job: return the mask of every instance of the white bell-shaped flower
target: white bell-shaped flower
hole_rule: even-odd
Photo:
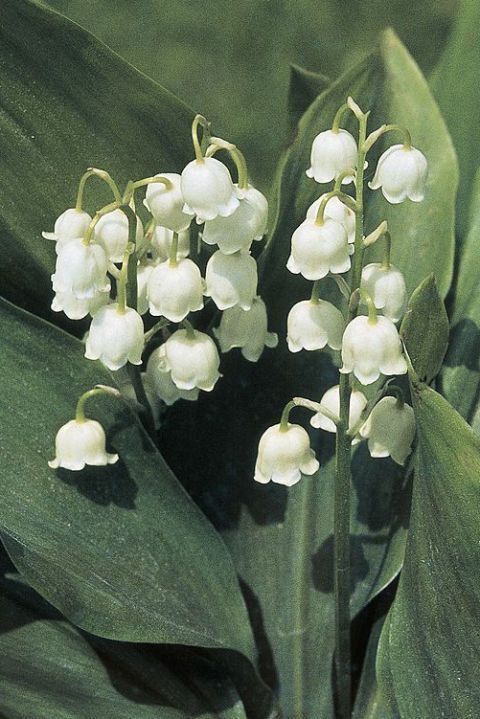
[[[192,390],[196,388],[206,391],[211,391],[220,377],[219,369],[220,359],[214,341],[207,335],[196,330],[190,330],[180,329],[173,333],[165,343],[165,368],[171,372],[171,378],[178,388],[182,390]]]
[[[332,219],[340,223],[345,227],[347,234],[349,243],[353,244],[355,240],[355,235],[356,219],[354,211],[346,206],[339,198],[334,196],[327,201],[324,212],[324,217]],[[307,211],[307,219],[315,220],[317,216],[320,205],[325,195],[323,195],[311,204]]]
[[[213,254],[207,264],[206,271],[206,286],[205,295],[212,298],[219,309],[224,310],[238,305],[244,310],[249,310],[256,295],[258,280],[257,263],[249,252],[238,252],[234,254],[226,255],[219,250]]]
[[[331,303],[323,300],[304,300],[294,305],[289,312],[287,319],[287,339],[288,347],[291,352],[297,352],[303,349],[311,351],[321,349],[327,345],[333,349],[337,350],[341,349],[344,321],[342,313]]]
[[[292,486],[300,480],[302,475],[312,475],[320,468],[314,452],[311,448],[308,434],[300,425],[288,423],[287,428],[282,428],[280,424],[270,427],[265,431],[260,439],[254,477],[255,481],[265,484],[270,481],[287,486]]]
[[[395,204],[401,203],[407,198],[415,202],[423,201],[428,169],[428,163],[422,152],[408,145],[396,144],[387,149],[380,157],[373,180],[369,183],[369,187],[373,190],[381,188],[384,196],[390,203]]]
[[[390,457],[397,463],[403,466],[412,449],[412,444],[415,434],[416,423],[413,408],[407,404],[399,402],[395,397],[388,396],[380,400],[375,406],[366,421],[360,429],[360,434],[363,438],[368,439],[368,447],[372,457]]]
[[[253,240],[260,240],[266,232],[268,215],[268,204],[264,195],[249,184],[247,189],[242,190],[243,196],[237,209],[228,217],[219,216],[212,220],[206,222],[202,234],[202,238],[205,243],[211,245],[217,245],[223,254],[232,254],[240,250],[245,250],[249,248]]]
[[[174,232],[168,228],[157,225],[154,230],[151,239],[151,246],[156,256],[162,261],[167,260],[170,256],[170,252],[173,241]],[[190,234],[189,229],[178,233],[177,259],[187,258],[190,253]]]
[[[143,261],[138,264],[137,271],[137,312],[141,315],[145,314],[148,310],[149,306],[148,295],[147,297],[148,282],[151,274],[156,264],[151,261]]]
[[[337,131],[332,130],[323,131],[314,138],[311,150],[311,166],[305,173],[319,183],[326,183],[337,179],[341,173],[355,170],[357,161],[357,144],[353,136],[347,131],[342,128]],[[342,184],[347,184],[353,181],[353,174],[342,179]]]
[[[179,399],[183,399],[191,401],[197,401],[199,394],[199,390],[197,387],[189,390],[179,389],[172,379],[171,372],[167,369],[165,343],[152,352],[147,363],[147,368],[146,373],[148,378],[158,397],[169,406],[173,404]]]
[[[368,385],[376,381],[381,374],[388,375],[398,375],[407,373],[407,364],[402,352],[402,344],[395,324],[388,317],[378,316],[374,322],[365,316],[358,316],[348,324],[343,335],[342,348],[342,355],[343,365],[339,372],[346,373],[352,372],[363,385]]]
[[[233,307],[223,312],[219,327],[212,330],[220,345],[221,351],[225,353],[236,347],[241,348],[241,352],[245,359],[252,362],[258,361],[265,347],[275,348],[278,343],[278,337],[276,333],[268,332],[268,326],[267,309],[261,297],[257,296],[253,301],[251,309],[247,311],[242,310],[239,306]]]
[[[372,263],[365,266],[362,271],[361,282],[361,287],[365,289],[370,296],[376,308],[382,310],[384,315],[394,322],[398,322],[406,311],[407,293],[405,281],[403,274],[397,268],[392,265],[388,267],[381,263]]]
[[[82,210],[78,210],[74,208],[70,208],[63,212],[57,219],[55,223],[53,232],[42,232],[42,236],[46,239],[61,243],[69,240],[83,237],[92,219],[88,213]]]
[[[78,420],[74,419],[62,426],[57,433],[55,442],[56,450],[56,458],[48,462],[49,466],[54,469],[61,467],[70,470],[82,470],[86,465],[101,466],[118,462],[118,454],[110,454],[106,452],[106,439],[104,429],[100,423],[91,419]]]
[[[181,259],[173,264],[169,259],[153,268],[148,281],[147,290],[150,313],[154,316],[163,316],[173,322],[180,322],[192,311],[197,311],[203,308],[203,299],[204,283],[197,265],[191,259]]]
[[[349,431],[351,431],[360,420],[363,411],[367,405],[367,399],[361,391],[353,390],[350,395],[349,412]],[[320,405],[338,417],[340,413],[340,402],[339,385],[335,385],[327,390],[320,401]],[[332,433],[336,433],[336,427],[333,421],[320,412],[311,416],[310,423],[314,428],[321,429]],[[356,437],[352,443],[356,444],[359,440]]]
[[[181,189],[181,176],[176,173],[160,173],[155,176],[165,178],[170,182],[169,186],[159,182],[148,184],[146,192],[146,198],[144,204],[151,213],[159,225],[176,232],[181,232],[187,229],[190,225],[192,218],[191,214],[187,214],[183,210],[185,202]]]
[[[57,292],[52,300],[51,309],[56,312],[64,312],[66,316],[73,320],[78,320],[83,318],[89,314],[93,315],[103,306],[110,302],[110,298],[108,292],[97,292],[93,298],[83,299],[76,298],[73,294]]]
[[[98,292],[110,292],[110,283],[107,277],[108,260],[102,247],[96,244],[85,244],[82,238],[77,238],[57,244],[58,253],[55,272],[52,276],[53,290],[57,293],[68,293],[81,300],[94,298]]]
[[[103,247],[109,260],[118,263],[123,261],[124,256],[128,241],[129,233],[129,222],[125,213],[121,209],[116,209],[104,215],[98,222],[95,227],[94,237],[96,242]],[[137,216],[136,235],[136,241],[137,249],[142,247],[144,235],[142,223]]]
[[[294,232],[291,242],[291,253],[287,263],[288,270],[295,274],[300,274],[308,280],[315,280],[323,278],[330,272],[338,274],[348,271],[351,267],[350,250],[347,234],[344,225],[330,218],[326,218],[323,224],[318,224],[314,219],[306,219]]]
[[[85,358],[93,360],[99,360],[112,371],[118,370],[128,362],[135,365],[140,365],[142,361],[141,357],[144,346],[144,325],[141,317],[134,309],[127,307],[123,310],[115,303],[103,307],[94,315],[86,341]]]
[[[228,168],[219,161],[212,157],[208,157],[201,160],[194,160],[185,167],[181,176],[181,189],[185,202],[183,211],[190,215],[196,215],[197,224],[214,219],[219,215],[226,217],[232,214],[239,206],[238,192],[234,185]]]

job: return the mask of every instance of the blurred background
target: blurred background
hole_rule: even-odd
[[[304,0],[101,0],[47,0],[49,5],[92,32],[128,61],[170,90],[211,121],[215,132],[238,144],[247,156],[250,172],[259,187],[265,189],[271,184],[277,160],[285,141],[285,115],[290,63],[295,63],[333,78],[368,52],[374,45],[379,29],[392,25],[427,76],[440,55],[459,4],[459,0]]]

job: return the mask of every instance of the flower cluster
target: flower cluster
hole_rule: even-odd
[[[395,131],[403,133],[404,143],[389,147],[379,158],[370,189],[380,189],[390,203],[397,204],[409,199],[417,203],[423,199],[427,173],[427,161],[423,154],[412,146],[409,131],[396,125],[384,125],[367,136],[367,116],[350,97],[336,114],[332,129],[321,132],[312,140],[311,163],[305,174],[319,183],[335,182],[332,190],[324,193],[307,209],[306,216],[291,238],[291,251],[287,264],[288,270],[314,282],[310,298],[300,301],[291,308],[287,320],[287,342],[291,352],[319,350],[327,346],[341,352],[340,384],[329,389],[319,402],[298,398],[286,406],[281,423],[264,431],[259,445],[255,479],[263,483],[270,481],[290,485],[298,481],[302,474],[313,474],[318,467],[304,429],[288,422],[289,411],[295,406],[301,405],[313,411],[311,426],[334,433],[341,424],[353,443],[366,439],[372,457],[389,457],[403,465],[410,453],[415,431],[415,422],[412,408],[404,402],[402,390],[395,386],[380,390],[370,403],[359,387],[372,385],[382,376],[404,375],[407,371],[407,364],[397,326],[406,309],[406,286],[402,272],[390,262],[392,240],[385,221],[365,237],[363,223],[364,170],[367,166],[366,155],[376,141],[387,132]],[[321,297],[321,279],[333,277],[347,302],[341,308]],[[386,242],[383,261],[363,264],[369,247],[379,240]],[[359,141],[339,125],[343,116],[350,110],[359,122]],[[342,186],[354,184],[355,194],[347,194]],[[357,314],[363,305],[369,310],[367,315]],[[384,396],[389,391],[395,396]]]
[[[154,396],[153,405],[160,399],[168,406],[179,399],[196,400],[200,390],[211,392],[220,376],[220,358],[214,338],[192,326],[191,314],[201,311],[207,301],[212,301],[223,314],[214,334],[223,353],[237,346],[247,360],[256,362],[266,347],[275,347],[277,336],[268,331],[267,310],[258,292],[257,264],[251,253],[252,242],[262,239],[266,231],[268,208],[267,199],[250,183],[244,156],[235,145],[210,135],[208,122],[198,114],[191,125],[195,157],[180,173],[162,172],[151,177],[128,183],[123,195],[107,171],[91,168],[81,177],[75,207],[67,209],[56,220],[53,233],[43,232],[44,238],[55,241],[57,259],[52,281],[54,294],[52,309],[76,320],[91,315],[92,319],[85,343],[85,358],[100,361],[113,372],[129,364],[141,366],[147,342],[158,332],[162,332],[162,344],[149,354],[146,370],[141,376],[147,398]],[[82,208],[85,183],[92,177],[99,178],[109,184],[114,200],[91,216]],[[214,156],[218,151],[228,151],[235,164],[238,176],[235,183],[227,166]],[[135,192],[145,187],[144,205],[148,214],[143,223],[136,211]],[[191,227],[193,219],[200,226],[201,247],[191,248]],[[109,460],[105,452],[98,452],[88,464],[104,464]],[[144,323],[146,313],[159,320],[146,333]],[[65,425],[62,433],[75,433],[76,427]],[[81,421],[83,435],[94,428]],[[203,130],[203,142],[199,140],[200,126]]]

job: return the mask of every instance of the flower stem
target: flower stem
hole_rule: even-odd
[[[81,211],[83,206],[83,197],[86,184],[89,178],[95,176],[102,180],[107,184],[108,184],[114,196],[116,202],[121,202],[121,196],[117,185],[109,173],[97,168],[89,167],[80,180],[78,188],[75,208],[77,211]]]
[[[120,396],[120,392],[114,388],[101,385],[103,386],[98,386],[88,391],[81,395],[77,402],[75,417],[76,422],[82,422],[86,421],[85,410],[85,405],[88,399],[98,395],[110,395],[118,397]]]
[[[192,139],[196,160],[203,163],[204,159],[203,153],[201,148],[201,144],[198,138],[198,128],[200,124],[203,127],[204,131],[208,131],[208,122],[204,116],[197,114],[194,119],[192,123],[191,134],[192,132]]]

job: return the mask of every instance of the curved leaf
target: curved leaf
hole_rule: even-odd
[[[292,132],[301,117],[318,95],[328,88],[331,81],[323,74],[311,71],[292,63],[290,66],[290,74],[288,96],[288,110],[289,130]]]

